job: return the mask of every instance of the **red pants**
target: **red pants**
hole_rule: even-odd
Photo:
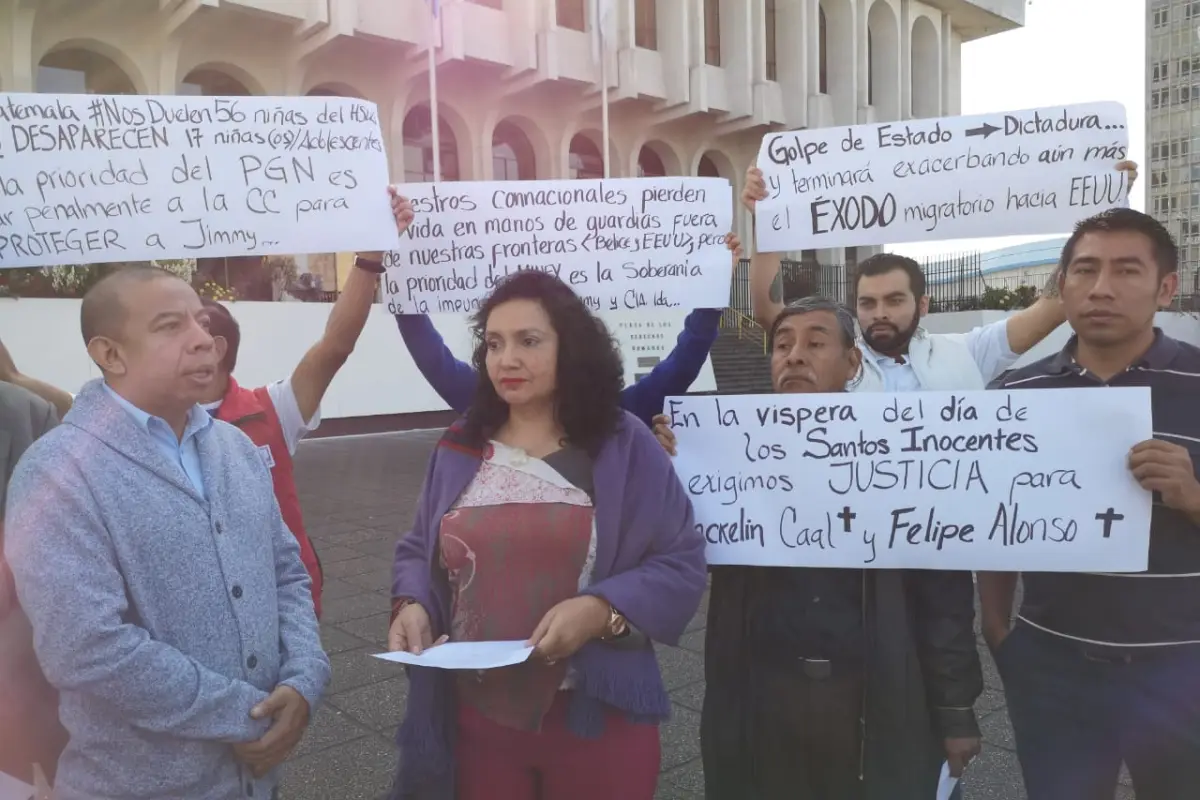
[[[493,722],[465,703],[460,704],[456,753],[457,757],[457,800],[652,800],[656,790],[661,753],[658,726],[630,722],[625,715],[612,709],[605,714],[604,735],[594,739],[580,738],[569,731],[566,720],[570,694],[560,691],[543,722],[541,733],[515,730]]]

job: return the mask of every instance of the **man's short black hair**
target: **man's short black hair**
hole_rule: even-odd
[[[135,265],[121,268],[106,275],[87,291],[81,303],[80,312],[81,333],[86,347],[95,337],[102,336],[114,338],[118,335],[126,319],[127,310],[122,300],[124,289],[134,283],[142,283],[165,278],[180,280],[176,275],[158,267],[147,265]]]
[[[227,344],[226,352],[219,366],[227,374],[232,374],[236,365],[240,344],[240,326],[228,309],[217,301],[207,298],[202,298],[202,304],[209,314],[209,334],[214,337],[220,336],[224,338]]]
[[[926,295],[926,280],[923,272],[918,262],[911,258],[891,253],[881,253],[869,257],[858,264],[856,282],[864,276],[876,276],[899,270],[905,272],[909,279],[910,288],[915,298],[919,300]]]
[[[1058,275],[1063,275],[1074,256],[1074,251],[1082,237],[1089,233],[1135,232],[1146,236],[1150,241],[1160,277],[1176,272],[1178,268],[1178,250],[1175,242],[1169,231],[1157,220],[1151,216],[1133,209],[1117,207],[1107,210],[1078,222],[1064,246],[1059,260]]]
[[[855,315],[844,305],[827,297],[812,296],[799,299],[790,303],[779,312],[771,326],[768,340],[772,346],[778,330],[783,321],[789,317],[813,312],[824,311],[832,313],[838,321],[842,342],[848,348],[854,347],[856,342]]]

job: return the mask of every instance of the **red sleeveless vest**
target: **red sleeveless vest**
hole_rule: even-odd
[[[318,619],[321,614],[321,595],[323,575],[319,560],[305,530],[301,508],[294,480],[293,460],[289,452],[277,412],[265,387],[250,390],[241,387],[230,376],[227,391],[215,417],[240,428],[259,449],[270,469],[276,498],[284,521],[299,543],[302,560],[311,578],[313,600]]]

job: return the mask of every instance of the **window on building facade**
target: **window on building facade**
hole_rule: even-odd
[[[588,27],[586,23],[587,11],[586,13],[587,0],[556,0],[556,20],[559,27],[580,31],[585,31]]]
[[[1152,170],[1150,178],[1150,187],[1155,188],[1167,184],[1167,170]]]
[[[1157,82],[1162,80],[1168,77],[1167,66],[1166,62],[1160,61],[1151,65],[1151,73],[1152,81]],[[1181,60],[1180,67],[1180,74],[1183,74],[1184,63]]]
[[[1184,20],[1191,20],[1200,18],[1200,0],[1193,0],[1184,5],[1183,10]]]
[[[1153,198],[1153,213],[1157,215],[1165,215],[1176,211],[1179,206],[1179,197],[1176,195],[1164,195]]]
[[[720,22],[720,0],[705,0],[704,7],[705,53],[705,63],[717,67],[722,66],[721,49]]]
[[[1169,104],[1170,90],[1166,88],[1160,89],[1153,89],[1150,94],[1150,105],[1152,109],[1157,109]]]
[[[819,92],[823,94],[828,94],[827,57],[827,23],[824,9],[818,8],[819,15],[818,38],[819,80]]]
[[[1188,157],[1191,148],[1200,152],[1200,136],[1194,141],[1186,137],[1152,143],[1150,149],[1150,156],[1152,161],[1156,161]]]
[[[768,81],[777,81],[777,62],[776,58],[777,52],[776,43],[777,39],[776,14],[776,0],[764,0],[765,76]]]
[[[1169,19],[1169,9],[1165,7],[1163,8],[1158,8],[1153,10],[1153,21],[1152,23],[1154,28],[1162,28],[1167,26]]]
[[[635,45],[640,48],[651,50],[657,50],[657,0],[635,0]]]

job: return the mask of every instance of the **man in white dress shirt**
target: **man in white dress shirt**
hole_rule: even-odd
[[[900,255],[885,253],[870,257],[857,266],[856,313],[862,334],[859,345],[865,355],[860,373],[846,388],[851,391],[981,390],[1065,321],[1053,274],[1036,303],[1006,318],[961,334],[930,334],[919,325],[929,309],[925,278],[917,261]],[[768,331],[783,307],[783,289],[780,253],[755,253],[750,264],[750,290],[754,317]],[[741,201],[753,214],[758,200],[768,197],[762,171],[752,166],[748,171]],[[1137,178],[1137,164],[1123,160],[1114,168],[1126,173],[1129,189]]]

